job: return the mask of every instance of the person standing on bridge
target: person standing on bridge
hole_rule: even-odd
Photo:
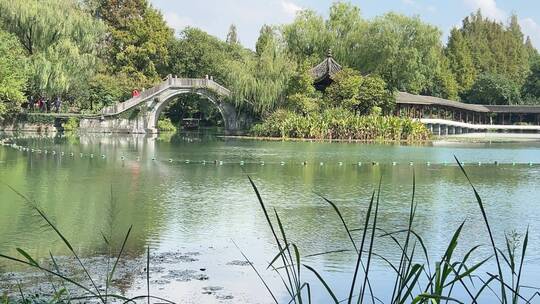
[[[56,112],[57,113],[61,112],[60,111],[60,110],[62,103],[61,98],[58,96],[57,96],[54,104]]]
[[[30,96],[28,102],[28,108],[30,112],[33,112],[34,111],[34,107],[35,103],[34,98],[33,96]]]
[[[38,111],[43,112],[44,103],[43,98],[44,97],[40,97],[37,102],[37,107]]]

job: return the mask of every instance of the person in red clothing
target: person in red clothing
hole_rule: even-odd
[[[132,97],[136,97],[140,96],[140,92],[136,89],[132,91]]]

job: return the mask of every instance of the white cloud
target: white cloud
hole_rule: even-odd
[[[506,12],[499,8],[495,0],[464,0],[469,7],[473,9],[480,9],[482,12],[482,14],[490,18],[500,21],[506,21],[508,16]]]
[[[414,5],[412,6],[416,5],[416,2],[413,0],[402,0],[403,3],[409,5]]]
[[[295,16],[298,12],[302,10],[302,7],[301,7],[293,2],[286,0],[281,0],[281,5],[284,12],[290,16]]]
[[[164,14],[164,17],[168,25],[172,28],[177,31],[181,31],[183,29],[188,26],[195,26],[195,24],[191,18],[179,16],[177,13],[172,12],[168,12]]]

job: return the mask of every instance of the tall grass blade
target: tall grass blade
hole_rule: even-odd
[[[454,157],[459,167],[469,183],[472,188],[486,226],[494,253],[496,261],[499,276],[501,284],[501,296],[503,304],[507,303],[506,292],[504,282],[503,272],[502,269],[493,235],[488,219],[482,200],[464,168],[458,158],[455,155]]]
[[[318,279],[323,285],[324,286],[331,297],[336,304],[340,302],[332,290],[326,282],[322,277],[316,270],[309,266],[305,264],[302,265],[305,267],[312,272],[313,272]]]
[[[375,191],[373,191],[368,207],[365,220],[360,249],[357,255],[357,259],[352,280],[348,299],[348,304],[350,304],[352,300],[356,283],[356,282],[361,262],[362,264],[362,254],[368,227],[374,200],[375,196]]]
[[[109,284],[112,280],[118,264],[124,251],[125,247],[126,244],[128,240],[133,227],[131,224],[126,234],[122,243],[121,248],[117,256],[109,275],[107,280],[108,280]]]
[[[234,241],[235,240],[231,240],[232,242],[242,255],[243,257],[246,261],[250,265],[266,288],[269,293],[276,304],[280,304],[279,303],[272,291],[266,282],[262,277],[256,268],[253,264],[247,257],[240,248]],[[294,296],[289,292],[290,293],[292,298],[294,299]]]
[[[365,293],[366,285],[368,279],[372,256],[375,237],[375,233],[377,225],[378,213],[379,209],[380,197],[382,181],[382,175],[379,181],[379,183],[376,202],[373,217],[373,221],[371,235],[370,244],[369,248],[366,268],[364,276],[364,281],[361,290],[359,301],[361,303],[363,303],[363,298]]]
[[[147,292],[147,303],[150,304],[150,246],[147,246],[147,251],[146,270],[146,274]]]
[[[265,205],[263,201],[259,191],[255,184],[249,175],[248,174],[248,179],[255,193],[264,215],[270,228],[276,242],[279,251],[282,251],[283,248],[270,218]],[[288,269],[288,267],[285,267],[285,269],[290,288],[290,290],[293,290],[294,284]],[[288,265],[285,255],[281,254],[283,265]]]
[[[521,277],[525,258],[526,253],[528,244],[529,232],[529,227],[527,227],[526,233],[522,247],[522,250],[520,264],[517,277],[516,288],[516,293],[519,294]],[[518,300],[517,301],[517,296],[514,295],[513,299],[513,303],[516,304]]]

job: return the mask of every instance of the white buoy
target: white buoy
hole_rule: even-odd
[[[240,165],[243,166],[244,165],[244,161],[240,161]]]
[[[412,161],[408,164],[411,166],[415,165],[414,164]]]
[[[343,162],[339,162],[339,166],[342,166],[343,164]]]
[[[283,166],[284,164],[285,166],[285,162],[282,161],[280,164]]]
[[[358,164],[358,166],[362,166],[362,162],[358,162],[357,166]]]
[[[320,166],[323,166],[325,164],[322,162],[320,162]]]
[[[219,165],[223,165],[223,161],[219,161]]]
[[[397,162],[392,162],[392,165],[395,166],[397,165]]]

